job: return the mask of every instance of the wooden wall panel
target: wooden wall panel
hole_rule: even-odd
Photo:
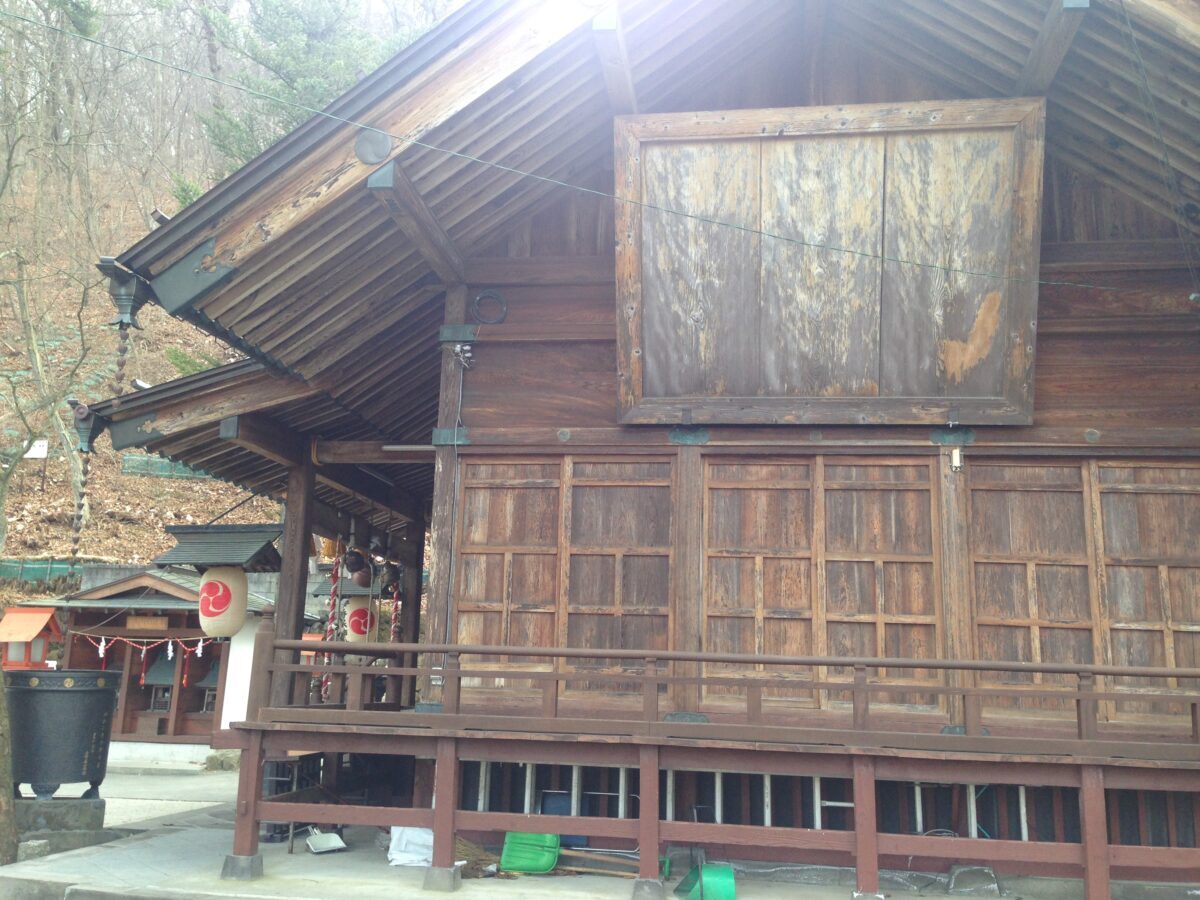
[[[711,651],[805,655],[938,657],[940,650],[940,581],[934,554],[931,469],[929,460],[850,461],[817,457],[780,461],[713,457],[706,465],[704,575],[705,648]],[[817,697],[809,690],[780,687],[765,691],[767,698],[825,704],[843,697]],[[913,670],[888,674],[919,683],[937,679],[931,672]],[[715,687],[705,697],[713,701],[743,692],[735,687]],[[898,703],[934,703],[928,696],[915,694],[894,698]],[[846,670],[834,669],[827,673],[835,678],[848,678]]]
[[[703,221],[709,219],[757,230],[760,226],[760,148],[753,142],[647,144],[643,153],[643,245],[648,251],[641,270],[646,303],[643,324],[647,344],[663,351],[645,357],[645,390],[648,397],[673,397],[690,395],[743,396],[759,392],[760,317],[759,272],[746,261],[759,258],[759,236]],[[667,211],[688,211],[688,218]]]
[[[966,275],[961,272],[1008,273],[1013,197],[1012,134],[997,132],[953,133],[898,135],[888,137],[889,171],[904,174],[887,181],[883,251],[888,260],[883,263],[882,322],[883,345],[880,363],[880,392],[892,396],[996,396],[1003,382],[1004,357],[1008,343],[1009,283],[1002,279]],[[898,263],[896,259],[932,263],[927,267]]]
[[[1100,631],[1098,601],[1093,590],[1094,553],[1090,540],[1086,464],[1049,465],[1041,463],[976,462],[968,467],[970,521],[969,532],[973,593],[973,627],[976,658],[990,660],[1074,663],[1097,662]],[[981,684],[1026,684],[1037,687],[1065,682],[1058,676],[980,673]],[[987,701],[989,706],[1065,712],[1069,707],[1060,701],[1031,699],[1008,702]]]
[[[765,142],[762,146],[762,183],[768,187],[762,199],[762,229],[769,233],[794,237],[806,244],[793,243],[766,236],[762,240],[761,308],[762,380],[758,393],[774,396],[867,396],[879,394],[879,304],[880,262],[841,252],[822,250],[810,245],[829,245],[878,254],[882,248],[882,222],[877,213],[883,203],[885,137],[880,136],[818,138],[808,141]],[[846,190],[842,176],[852,172],[854,191]]]

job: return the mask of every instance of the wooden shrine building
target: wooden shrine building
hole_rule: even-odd
[[[105,429],[116,448],[139,446],[287,502],[280,589],[272,629],[259,631],[251,706],[228,740],[245,751],[230,876],[256,875],[258,821],[432,826],[431,886],[454,887],[454,832],[553,831],[641,850],[642,896],[658,892],[658,853],[669,844],[718,846],[731,856],[855,866],[859,891],[876,894],[880,866],[944,869],[953,861],[1084,878],[1090,900],[1108,897],[1111,877],[1189,882],[1200,868],[1200,197],[1200,10],[1187,0],[621,0],[473,0],[304,125],[119,256],[100,263],[124,318],[150,301],[226,340],[245,360],[75,411],[85,448]],[[384,667],[332,663],[328,696],[310,690],[299,639],[310,534],[353,534],[418,574],[428,534],[432,573],[423,609],[406,586],[402,641],[328,645]],[[335,807],[262,798],[262,760],[289,751],[372,755],[416,772],[408,788]],[[538,799],[561,788],[570,800],[560,813]]]
[[[190,570],[170,567],[125,577],[47,602],[64,616],[64,668],[106,668],[118,678],[117,704],[113,719],[112,740],[125,743],[209,745],[220,740],[219,731],[245,716],[257,623],[272,607],[272,599],[250,592],[246,625],[233,638],[209,639],[200,628],[198,608],[199,574]]]

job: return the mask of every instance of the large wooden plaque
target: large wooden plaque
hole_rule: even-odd
[[[1019,99],[644,115],[616,119],[617,309],[622,422],[628,423],[832,423],[1029,424],[1032,414],[1044,116],[1043,100]]]

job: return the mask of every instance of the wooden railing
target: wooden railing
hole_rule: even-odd
[[[278,661],[315,648],[311,642],[279,640],[260,634],[248,719],[265,723],[383,725],[410,728],[677,738],[712,741],[753,741],[997,753],[1020,756],[1056,754],[1077,757],[1200,761],[1200,691],[1186,688],[1104,689],[1097,679],[1161,679],[1165,685],[1200,677],[1200,669],[929,659],[764,656],[666,651],[651,654],[634,650],[326,642],[318,646],[337,661],[349,654],[386,661],[387,665],[307,665]],[[674,684],[740,690],[742,698],[707,717],[663,715],[662,697]],[[409,677],[440,684],[440,709],[402,711],[397,704],[373,703],[373,680],[383,675],[392,686]],[[571,698],[576,714],[562,708],[566,686],[573,682],[640,687],[640,700],[625,693],[629,703],[579,709],[579,693]],[[1055,702],[1074,709],[1073,724],[1062,716],[1033,724],[1026,718],[983,714],[996,702]],[[836,710],[794,709],[764,701],[764,692],[779,690],[829,692],[850,699]],[[505,692],[506,705],[471,703],[462,683],[469,679],[503,679],[530,685],[529,690]],[[1136,726],[1102,720],[1101,705],[1133,702],[1174,713]],[[923,717],[880,708],[887,700],[915,695],[946,698],[944,709]],[[970,674],[1069,677],[1062,684],[974,685]],[[486,661],[465,667],[471,657],[515,657],[544,660],[560,670],[506,668]],[[896,678],[888,673],[899,669],[947,672],[946,683]],[[268,705],[267,698],[281,696],[266,681],[291,678],[291,703]],[[316,675],[330,680],[327,702],[309,694]],[[688,663],[701,674],[676,674],[670,664]],[[407,654],[422,655],[423,666],[401,665]],[[741,670],[710,674],[702,667],[716,664]],[[849,670],[853,677],[843,680],[828,676],[829,669]],[[596,667],[601,660],[621,665],[619,669]]]

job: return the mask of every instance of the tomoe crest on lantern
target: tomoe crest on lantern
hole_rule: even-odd
[[[369,598],[362,597],[353,597],[347,600],[346,613],[346,640],[350,642],[365,642],[374,629],[376,622],[376,617],[370,606]]]
[[[247,607],[247,580],[245,571],[241,567],[224,566],[210,568],[204,573],[199,590],[199,615],[201,627],[206,634],[212,637],[231,637],[240,631],[246,619]]]

